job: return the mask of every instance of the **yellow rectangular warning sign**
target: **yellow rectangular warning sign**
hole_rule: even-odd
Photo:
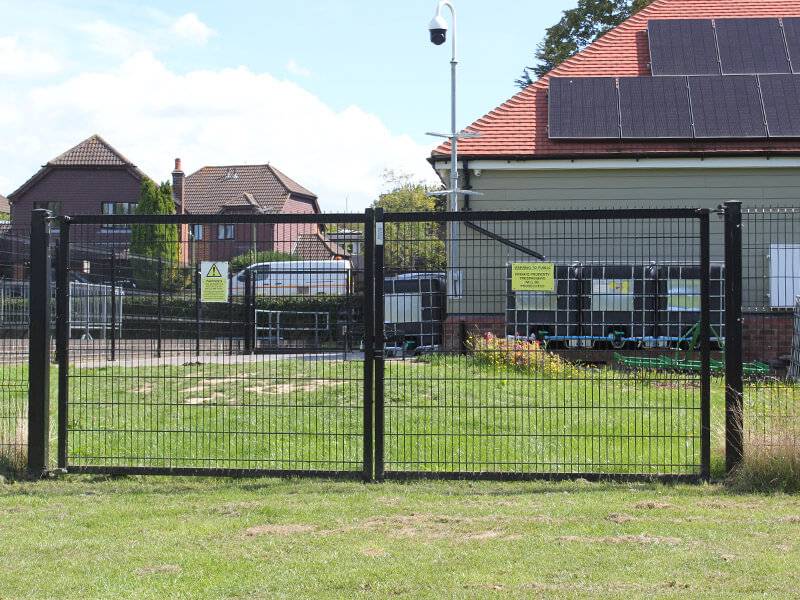
[[[200,301],[206,303],[224,303],[229,301],[229,280],[228,278],[229,266],[227,262],[203,261],[200,268],[201,284],[201,296]]]
[[[512,291],[530,291],[551,292],[555,292],[555,271],[553,263],[512,263]]]

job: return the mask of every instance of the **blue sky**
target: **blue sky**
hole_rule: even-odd
[[[390,167],[424,179],[432,176],[425,160],[433,144],[424,131],[447,129],[449,121],[449,48],[430,45],[426,28],[437,3],[433,0],[380,1],[346,0],[231,2],[129,2],[125,0],[68,2],[0,0],[0,80],[4,81],[0,109],[0,192],[9,193],[46,161],[92,133],[99,133],[157,180],[167,178],[174,156],[181,156],[189,172],[204,165],[271,162],[320,195],[323,210],[361,209],[382,189],[381,171]],[[463,127],[516,92],[513,83],[545,31],[575,0],[524,1],[457,0],[459,43],[459,125]]]

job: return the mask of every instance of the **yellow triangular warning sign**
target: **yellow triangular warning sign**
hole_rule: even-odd
[[[211,278],[220,278],[223,276],[222,275],[219,270],[216,263],[214,263],[209,270],[206,276],[206,277]]]

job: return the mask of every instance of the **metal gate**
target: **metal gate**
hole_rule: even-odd
[[[81,216],[60,218],[57,256],[58,466],[71,472],[240,475],[281,474],[356,477],[367,480],[418,477],[459,478],[663,477],[694,480],[710,476],[710,374],[724,344],[724,264],[710,260],[708,210],[532,211],[385,214],[369,209],[362,215]],[[90,274],[109,297],[111,321],[106,339],[80,339],[70,334],[69,281],[74,273]],[[230,266],[224,301],[205,302],[203,260]],[[31,328],[32,381],[49,381],[47,328]],[[37,215],[43,241],[35,249],[31,289],[48,289],[45,214]],[[31,390],[38,409],[31,433],[47,440],[47,384]],[[49,311],[45,295],[31,307],[32,317]]]
[[[245,475],[276,474],[372,477],[372,345],[363,342],[371,337],[372,278],[364,275],[372,270],[372,226],[366,227],[370,214],[358,215],[75,216],[59,218],[57,285],[59,393],[58,466],[70,472]],[[67,283],[78,273],[103,283],[93,289],[110,300],[110,324],[103,339],[71,335],[66,316],[72,288]],[[338,243],[333,239],[345,230],[361,243]],[[215,283],[215,295],[204,293],[204,285]],[[214,271],[203,271],[203,262],[215,264]],[[227,271],[227,281],[210,282]]]
[[[711,264],[709,252],[709,212],[705,210],[629,210],[613,211],[466,212],[453,214],[377,214],[384,226],[376,259],[377,302],[378,348],[376,367],[376,478],[416,477],[520,479],[524,478],[661,476],[695,479],[709,476],[710,353],[724,345],[724,269],[722,263]],[[442,301],[434,300],[441,288]]]

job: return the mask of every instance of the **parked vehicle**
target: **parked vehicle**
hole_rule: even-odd
[[[232,295],[245,295],[248,277],[256,296],[305,296],[328,295],[345,295],[351,291],[351,263],[347,260],[320,260],[316,261],[283,261],[252,264],[241,271],[232,279]]]

